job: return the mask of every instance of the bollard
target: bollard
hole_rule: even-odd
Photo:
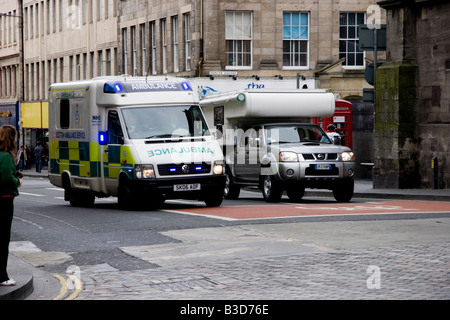
[[[433,157],[431,161],[432,177],[432,183],[433,189],[438,189],[438,162],[437,157]]]

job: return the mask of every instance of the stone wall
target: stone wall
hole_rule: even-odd
[[[430,0],[412,3],[408,1],[383,1],[382,5],[387,11],[387,62],[377,70],[376,113],[374,138],[375,152],[374,188],[432,188],[434,184],[431,161],[435,157],[438,163],[437,187],[450,188],[450,151],[448,134],[450,130],[450,53],[450,31],[442,26],[450,24],[450,3]]]

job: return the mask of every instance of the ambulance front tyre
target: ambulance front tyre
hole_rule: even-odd
[[[118,201],[119,207],[123,210],[146,210],[144,209],[154,210],[158,209],[164,202],[165,199],[160,197],[154,198],[149,197],[143,194],[138,190],[131,187],[129,181],[126,179],[121,179],[119,183],[118,196]]]
[[[223,190],[219,190],[219,191],[209,194],[207,198],[204,201],[207,207],[216,207],[221,205],[223,201],[224,195]]]
[[[118,195],[118,203],[120,208],[123,209],[130,209],[133,205],[133,198],[132,191],[129,185],[125,180],[121,180],[119,184]]]

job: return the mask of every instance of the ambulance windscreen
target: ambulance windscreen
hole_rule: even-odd
[[[199,106],[173,106],[153,107],[137,107],[123,108],[122,112],[129,139],[147,139],[170,138],[188,137],[209,135],[209,131]]]

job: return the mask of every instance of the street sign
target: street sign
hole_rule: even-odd
[[[374,67],[375,65],[376,64],[372,63],[368,65],[367,64],[365,71],[365,79],[369,84],[373,86],[375,82],[375,72],[376,68]],[[381,64],[383,63],[377,63],[377,69]]]
[[[375,32],[376,32],[377,43],[376,50],[379,51],[386,51],[386,25],[382,24],[379,29],[370,28],[366,25],[359,25],[359,49],[362,51],[374,51],[375,43],[374,44]]]
[[[210,71],[209,74],[211,76],[237,76],[238,74],[238,72],[236,71]]]

